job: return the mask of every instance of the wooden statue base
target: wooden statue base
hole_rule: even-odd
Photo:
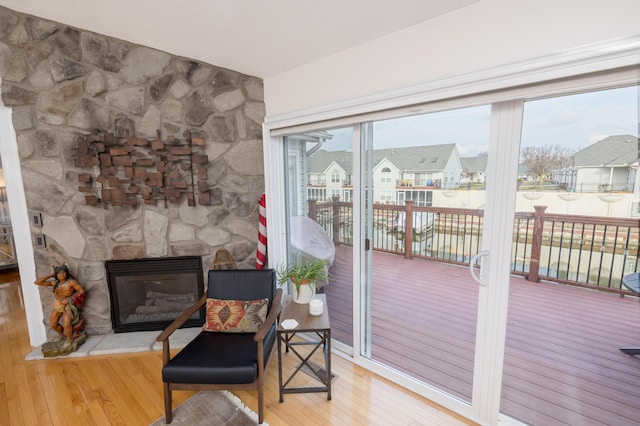
[[[49,357],[64,356],[76,351],[87,339],[87,335],[83,332],[78,336],[71,340],[70,344],[65,345],[65,341],[64,339],[57,341],[46,342],[42,346],[42,352],[45,357]]]

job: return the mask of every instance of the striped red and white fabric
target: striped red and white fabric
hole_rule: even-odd
[[[259,218],[258,239],[258,243],[256,257],[256,269],[263,269],[266,263],[267,240],[266,231],[266,205],[265,194],[262,195],[259,201]]]

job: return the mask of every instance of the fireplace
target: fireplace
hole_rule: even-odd
[[[111,316],[114,333],[139,331],[162,330],[181,314],[186,308],[194,304],[202,295],[204,291],[202,261],[198,256],[105,261],[111,305]],[[198,311],[185,323],[185,327],[201,326],[204,322],[204,308]]]

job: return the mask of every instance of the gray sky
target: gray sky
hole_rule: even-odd
[[[615,89],[527,102],[525,104],[522,137],[522,146],[561,145],[575,152],[611,135],[624,134],[638,136],[640,117],[639,110],[640,92],[637,86]],[[456,143],[461,156],[468,156],[488,151],[490,106],[477,107],[376,122],[374,124],[374,149],[448,143]],[[330,131],[335,137],[325,145],[323,149],[332,150],[351,149],[351,129],[339,129]]]

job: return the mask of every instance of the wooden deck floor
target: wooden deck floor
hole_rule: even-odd
[[[618,350],[624,346],[640,346],[640,302],[635,298],[549,283],[531,283],[518,276],[510,279],[509,307],[501,411],[529,424],[544,425],[640,425],[640,357],[628,357]],[[478,286],[470,277],[467,268],[418,259],[406,260],[401,256],[376,252],[373,256],[372,358],[468,401],[471,396],[478,293]],[[334,280],[326,289],[333,337],[345,343],[351,343],[352,314],[351,269],[351,247],[339,247],[332,273]]]

